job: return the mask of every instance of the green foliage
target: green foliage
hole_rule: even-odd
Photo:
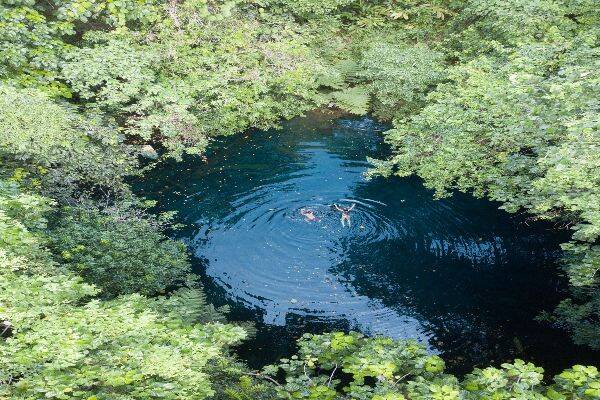
[[[3,162],[0,169],[14,181],[25,184],[61,200],[82,196],[84,192],[92,192],[100,189],[117,192],[127,190],[122,178],[134,173],[137,163],[133,156],[133,149],[123,143],[123,139],[115,127],[108,123],[105,119],[90,115],[80,115],[70,106],[54,102],[38,90],[21,90],[5,85],[0,85],[0,157]]]
[[[38,86],[54,95],[71,97],[71,90],[56,78],[65,53],[73,47],[70,39],[79,32],[76,30],[82,26],[99,26],[122,27],[129,23],[144,24],[156,19],[158,8],[153,0],[121,0],[117,1],[103,0],[52,0],[45,2],[29,0],[4,1],[0,5],[0,79],[12,78],[22,86]]]
[[[526,43],[544,43],[559,42],[565,39],[575,27],[574,21],[565,16],[569,14],[565,6],[565,1],[559,0],[494,0],[490,1],[474,0],[468,0],[460,3],[460,11],[452,22],[452,28],[446,39],[450,44],[448,51],[461,58],[469,58],[483,54],[502,51],[503,46],[519,46]],[[579,5],[574,5],[576,10]]]
[[[141,202],[131,195],[124,178],[141,172],[136,157],[142,144],[153,144],[167,157],[201,153],[214,136],[267,127],[327,103],[359,116],[370,111],[395,125],[386,135],[394,153],[390,159],[375,161],[377,174],[420,175],[439,197],[461,189],[502,202],[508,211],[524,210],[572,226],[573,240],[563,245],[572,298],[559,304],[553,322],[573,332],[574,341],[600,349],[600,251],[599,104],[600,10],[595,0],[375,0],[192,0],[170,1],[140,0],[8,0],[0,3],[0,392],[0,398],[111,399],[269,399],[273,398],[383,400],[424,399],[599,399],[600,379],[595,367],[575,366],[556,377],[552,385],[542,383],[542,369],[523,361],[475,370],[462,381],[444,372],[444,362],[415,343],[352,334],[305,335],[299,343],[299,354],[257,374],[232,360],[226,349],[246,336],[244,328],[225,324],[222,310],[208,304],[201,290],[187,288],[189,266],[183,245],[164,236],[169,218],[151,217]]]
[[[184,282],[190,270],[185,247],[182,243],[167,239],[160,231],[159,222],[141,214],[135,209],[115,207],[101,211],[93,208],[79,207],[64,211],[60,216],[58,224],[50,232],[52,250],[59,255],[62,263],[75,273],[101,288],[103,297],[113,297],[123,294],[140,293],[144,295],[155,295]]]
[[[387,139],[396,151],[389,160],[375,163],[380,173],[405,176],[415,173],[424,179],[425,185],[435,190],[437,196],[447,196],[453,190],[470,191],[503,203],[503,208],[512,212],[526,210],[545,219],[554,219],[573,225],[573,241],[562,246],[566,252],[565,267],[573,288],[574,301],[564,303],[558,310],[559,324],[573,331],[577,342],[598,347],[598,271],[600,267],[598,241],[600,234],[600,190],[598,149],[600,145],[599,102],[600,75],[596,64],[600,54],[600,24],[574,29],[573,20],[564,14],[559,2],[547,1],[525,2],[515,0],[496,6],[489,2],[469,1],[462,15],[479,18],[459,35],[461,46],[471,45],[467,55],[457,44],[457,50],[465,60],[449,69],[448,81],[429,94],[426,104],[418,113],[406,117],[399,108],[392,130],[387,133]],[[475,30],[477,34],[476,41],[471,35]]]
[[[596,367],[576,365],[572,368],[564,371],[554,378],[557,384],[555,388],[551,388],[548,392],[548,397],[553,400],[561,399],[565,399],[570,397],[575,398],[596,398],[600,397],[600,383],[598,382],[600,375]]]
[[[332,93],[332,98],[336,106],[347,112],[358,115],[364,115],[369,111],[370,97],[369,89],[362,86],[357,86],[337,91]]]
[[[45,213],[51,209],[53,202],[49,199],[34,195],[22,194],[16,184],[0,181],[0,244],[5,255],[18,259],[25,256],[30,259],[29,268],[41,271],[50,258],[43,248],[43,242],[29,231],[33,229],[43,229],[46,225]]]
[[[583,292],[575,291],[575,299],[567,299],[561,302],[556,309],[556,318],[549,318],[559,326],[571,331],[574,342],[583,345],[587,345],[593,348],[600,348],[600,341],[598,333],[598,321],[600,318],[600,297],[589,288],[585,288]],[[598,259],[598,255],[594,255],[596,260]]]
[[[152,302],[137,295],[105,303],[93,301],[84,306],[68,310],[68,314],[51,314],[10,341],[10,345],[2,348],[3,360],[28,360],[18,365],[19,369],[14,371],[14,364],[1,366],[7,376],[22,375],[13,386],[12,398],[26,398],[41,393],[48,398],[88,398],[93,395],[102,398],[141,398],[151,395],[169,398],[204,398],[213,393],[204,371],[207,361],[218,356],[221,347],[243,338],[242,332],[217,323],[189,326],[183,325],[175,319],[167,319],[152,311]],[[131,345],[135,345],[135,354],[130,351]]]
[[[368,338],[354,332],[347,334],[337,332],[323,335],[305,334],[298,342],[299,352],[290,359],[282,359],[279,365],[265,367],[263,374],[275,376],[279,371],[284,373],[284,382],[276,387],[278,396],[283,399],[353,399],[394,400],[525,399],[538,400],[595,399],[600,393],[600,375],[595,367],[576,366],[563,372],[555,377],[553,385],[543,385],[543,369],[521,360],[502,364],[501,369],[491,367],[475,370],[461,381],[451,375],[444,373],[444,362],[437,356],[428,355],[424,348],[416,342],[378,337]]]
[[[179,291],[168,298],[149,299],[138,294],[126,296],[110,301],[89,300],[98,290],[53,261],[43,246],[45,239],[41,231],[45,226],[45,214],[52,202],[39,196],[22,193],[16,185],[2,182],[0,194],[0,287],[0,320],[4,335],[10,330],[10,337],[0,340],[0,397],[15,399],[48,398],[65,399],[144,399],[158,396],[170,399],[202,399],[214,394],[209,378],[209,363],[229,364],[226,347],[241,340],[246,334],[242,328],[223,324],[221,314],[204,303],[204,296],[189,289]],[[30,257],[27,250],[36,248]]]
[[[167,7],[164,21],[154,26],[152,31],[134,34],[128,31],[117,31],[107,34],[89,31],[84,37],[84,47],[73,49],[68,55],[61,73],[74,92],[93,109],[99,109],[123,120],[126,134],[141,140],[158,142],[168,151],[168,155],[178,157],[183,153],[197,153],[203,151],[211,136],[236,133],[252,127],[265,128],[274,126],[283,118],[289,118],[315,107],[320,99],[314,74],[320,65],[311,60],[311,52],[300,35],[294,32],[298,28],[288,21],[275,21],[262,25],[233,5],[227,8],[228,19],[222,13],[227,3],[218,8],[198,7],[195,1],[183,1]],[[200,28],[198,20],[204,21]]]
[[[309,0],[268,0],[266,1],[260,1],[261,5],[268,7],[279,6],[297,16],[304,18],[308,18],[323,17],[327,15],[334,14],[342,8],[357,2],[356,0],[333,0],[329,1]]]
[[[165,147],[168,155],[178,157],[185,152],[197,154],[205,148],[211,136],[238,132],[252,127],[265,128],[275,126],[283,118],[290,118],[319,105],[323,98],[318,95],[314,72],[320,68],[300,32],[302,27],[285,17],[264,18],[240,1],[186,1],[165,3],[152,1],[57,1],[29,4],[18,2],[0,6],[0,17],[1,49],[5,54],[5,66],[0,71],[0,78],[8,78],[19,86],[35,86],[55,96],[62,96],[85,103],[90,111],[108,114],[119,122],[125,133],[139,141],[158,143]]]
[[[283,359],[277,367],[267,367],[263,373],[276,373],[279,368],[285,372],[285,385],[278,388],[280,398],[311,399],[335,399],[343,393],[350,398],[366,399],[376,396],[400,398],[406,387],[405,383],[412,377],[426,377],[430,379],[442,378],[445,363],[438,357],[427,354],[423,347],[412,341],[397,341],[387,338],[366,338],[360,334],[353,332],[347,335],[338,332],[330,334],[316,335],[305,334],[298,343],[299,349],[298,354],[289,359]],[[416,392],[421,391],[416,381],[410,389]]]
[[[443,54],[422,45],[407,47],[396,46],[385,43],[378,43],[363,54],[361,66],[362,70],[361,75],[369,82],[377,103],[374,109],[376,115],[388,119],[394,117],[400,113],[405,114],[410,114],[423,105],[427,93],[445,77],[445,67],[443,63]]]
[[[502,363],[502,369],[490,367],[483,369],[477,369],[471,374],[466,377],[464,386],[469,393],[468,397],[476,399],[481,398],[489,398],[506,399],[518,397],[543,399],[542,394],[544,390],[541,384],[543,379],[543,369],[521,360],[515,360],[514,364]]]

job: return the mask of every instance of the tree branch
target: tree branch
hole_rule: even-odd
[[[334,375],[338,367],[338,364],[336,363],[334,368],[328,380],[327,385],[329,387],[332,381]]]
[[[243,374],[252,376],[264,379],[269,381],[272,383],[273,383],[278,386],[281,386],[281,384],[274,379],[267,375],[264,375],[256,372],[243,372]]]

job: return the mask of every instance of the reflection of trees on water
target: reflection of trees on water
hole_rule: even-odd
[[[147,181],[138,190],[140,194],[158,200],[160,208],[167,210],[178,210],[180,219],[187,224],[193,224],[199,221],[209,221],[221,219],[235,212],[236,208],[234,200],[244,194],[249,193],[259,186],[279,180],[283,181],[292,173],[302,170],[306,158],[295,151],[281,151],[281,144],[276,140],[248,140],[248,136],[237,135],[217,141],[207,152],[208,164],[204,164],[196,157],[187,157],[181,162],[172,161],[153,173],[152,180]],[[187,230],[181,232],[183,237],[189,237],[193,227],[189,225]],[[269,132],[260,132],[255,134],[269,137]]]

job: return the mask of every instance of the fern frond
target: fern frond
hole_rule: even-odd
[[[340,71],[335,68],[329,67],[318,74],[317,78],[317,82],[320,87],[324,87],[339,90],[345,86],[344,77],[340,72]]]
[[[181,288],[172,293],[170,297],[156,299],[156,308],[162,312],[178,318],[187,324],[217,322],[226,322],[225,315],[229,310],[225,307],[217,307],[207,302],[206,296],[202,290],[194,288]]]
[[[336,92],[332,93],[332,98],[336,106],[350,113],[358,115],[364,115],[368,113],[370,106],[370,92],[367,87],[361,86],[354,86],[356,87],[349,88]]]
[[[342,60],[336,63],[334,67],[339,73],[343,78],[344,81],[348,83],[356,83],[360,78],[361,66],[357,61],[350,59],[345,59],[347,60]]]

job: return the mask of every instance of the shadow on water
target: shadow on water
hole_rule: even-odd
[[[179,163],[168,163],[153,171],[136,189],[144,197],[159,200],[161,209],[177,211],[186,228],[176,234],[186,242],[196,257],[194,263],[211,301],[232,306],[232,319],[256,321],[258,335],[240,348],[240,354],[253,366],[261,366],[293,352],[295,339],[305,332],[354,329],[369,333],[416,339],[446,359],[452,372],[462,373],[478,366],[524,357],[537,363],[552,373],[573,363],[598,361],[598,355],[572,345],[565,334],[533,320],[543,310],[551,310],[564,295],[565,283],[558,272],[559,243],[568,239],[567,233],[556,233],[549,224],[526,224],[524,219],[498,210],[498,205],[462,194],[436,201],[417,179],[377,178],[366,182],[362,175],[368,167],[365,157],[383,157],[385,150],[379,134],[386,127],[367,118],[326,121],[308,117],[287,122],[281,131],[254,132],[222,139],[211,146],[206,164],[194,157]],[[358,204],[351,213],[352,227],[342,227],[333,204]],[[313,209],[320,221],[307,223],[299,212],[303,208]]]

